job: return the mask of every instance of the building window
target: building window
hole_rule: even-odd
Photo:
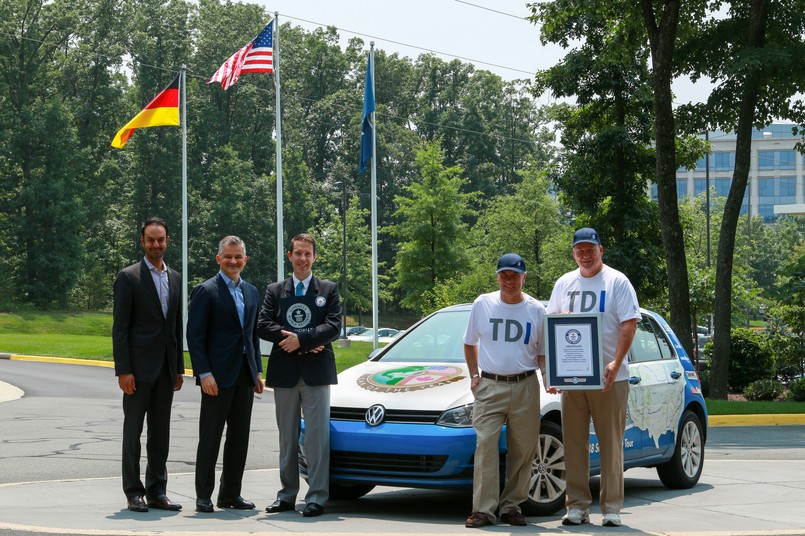
[[[759,190],[758,194],[760,203],[785,204],[792,204],[796,202],[796,177],[790,176],[791,177],[769,178],[760,178],[759,183]]]
[[[706,186],[707,182],[706,179],[695,179],[694,182],[694,196],[697,196],[701,194],[706,191]]]
[[[759,183],[759,190],[758,195],[760,198],[769,197],[774,197],[775,193],[776,180],[773,178],[762,178],[758,181]]]
[[[760,204],[758,207],[758,211],[764,223],[772,223],[776,221],[777,217],[774,213],[774,205]]]
[[[677,194],[678,198],[682,198],[687,197],[687,179],[676,179]]]
[[[735,166],[735,152],[714,152],[712,155],[712,163],[714,171],[733,171]]]
[[[758,168],[761,170],[788,170],[795,169],[796,151],[758,151]]]
[[[711,185],[715,188],[715,192],[716,196],[721,197],[727,197],[728,195],[731,184],[731,179],[725,179],[718,178],[714,179],[711,179]]]

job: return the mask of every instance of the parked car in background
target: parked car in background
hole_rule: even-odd
[[[476,437],[472,427],[473,398],[463,352],[463,337],[470,310],[469,304],[445,308],[427,317],[385,347],[374,351],[367,362],[343,371],[331,391],[331,498],[358,499],[377,485],[439,489],[471,490]],[[658,314],[641,309],[642,316],[629,354],[631,391],[629,395],[624,450],[626,467],[656,467],[660,480],[670,488],[689,488],[697,483],[702,471],[707,430],[707,413],[698,377],[692,364],[669,325]],[[539,448],[532,466],[530,500],[523,506],[528,515],[550,515],[564,507],[566,480],[562,439],[560,396],[542,392]],[[598,474],[600,461],[598,442],[591,425],[590,454],[592,474]],[[300,470],[306,475],[303,422],[299,456]],[[501,434],[500,451],[506,452],[505,433]]]
[[[341,333],[341,339],[345,336],[348,337],[352,335],[358,335],[366,331],[371,328],[360,326],[351,326],[346,328],[342,328]]]
[[[378,343],[391,343],[400,333],[400,331],[392,328],[378,328]],[[349,339],[354,341],[373,342],[374,338],[374,329],[369,328],[357,335],[348,336]]]

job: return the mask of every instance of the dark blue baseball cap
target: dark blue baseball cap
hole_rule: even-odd
[[[498,273],[505,270],[509,270],[520,273],[525,273],[526,269],[525,264],[521,256],[515,253],[508,253],[501,256],[498,262],[497,271]]]
[[[586,227],[578,230],[574,233],[573,246],[574,246],[580,243],[591,243],[597,245],[601,245],[600,237],[596,231],[592,228]]]

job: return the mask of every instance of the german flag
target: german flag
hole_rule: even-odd
[[[117,133],[111,143],[112,147],[122,148],[137,128],[141,128],[157,126],[180,126],[178,105],[179,97],[179,74],[175,79],[162,91],[140,112],[121,129]]]

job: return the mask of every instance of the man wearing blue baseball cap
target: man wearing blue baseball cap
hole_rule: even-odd
[[[464,524],[469,528],[478,528],[495,523],[499,510],[501,522],[524,527],[528,523],[518,506],[528,498],[532,465],[539,437],[541,388],[536,369],[544,370],[543,324],[545,309],[542,303],[521,291],[527,275],[525,264],[519,254],[507,253],[500,257],[497,268],[498,291],[479,296],[473,303],[464,338],[464,352],[471,380],[470,387],[474,395],[473,426],[477,436],[474,464],[472,512]],[[499,481],[499,437],[503,424],[507,423],[506,479],[502,492]]]
[[[592,418],[599,443],[601,464],[600,506],[603,526],[621,526],[620,514],[624,499],[623,460],[623,442],[629,386],[629,373],[626,356],[635,334],[638,321],[641,317],[635,291],[625,275],[603,263],[603,249],[599,234],[592,228],[582,228],[575,232],[573,242],[573,256],[579,268],[560,277],[554,285],[547,311],[551,313],[601,313],[604,369],[602,390],[567,390],[562,392],[562,423],[566,470],[566,502],[567,512],[562,521],[564,525],[579,525],[589,522],[589,506],[592,500],[589,484],[589,423]]]

